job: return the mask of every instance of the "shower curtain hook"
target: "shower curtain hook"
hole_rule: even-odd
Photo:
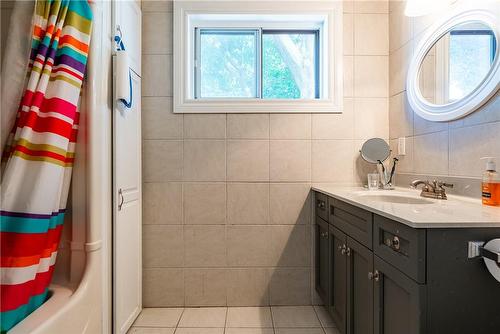
[[[120,50],[124,49],[122,42],[123,35],[121,29],[120,25],[118,25],[116,26],[117,34],[115,37],[115,41],[117,45],[117,49]]]

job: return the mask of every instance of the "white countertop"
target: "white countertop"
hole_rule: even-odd
[[[314,190],[372,212],[415,228],[470,228],[495,227],[500,228],[500,207],[483,206],[480,200],[460,196],[448,195],[448,200],[439,200],[420,197],[420,190],[416,190],[398,187],[394,190],[370,190],[360,187],[330,186],[318,186],[311,188]],[[398,196],[393,202],[388,196]],[[423,204],[410,203],[415,201]],[[408,198],[408,204],[403,198]]]

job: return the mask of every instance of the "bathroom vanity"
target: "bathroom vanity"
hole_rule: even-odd
[[[417,191],[406,190],[386,191],[369,191],[358,188],[316,187],[314,191],[316,232],[316,289],[338,327],[341,333],[408,334],[487,334],[500,333],[500,282],[493,278],[481,257],[469,258],[468,241],[487,241],[500,237],[500,208],[482,207],[477,201],[454,197],[446,201],[420,198]]]

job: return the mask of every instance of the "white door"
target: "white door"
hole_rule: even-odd
[[[141,13],[136,1],[115,1],[113,13],[114,19],[114,27],[119,25],[122,33],[122,39],[129,56],[131,70],[133,93],[133,103],[130,109],[118,108],[114,95],[113,118],[113,230],[113,333],[126,333],[142,309],[142,230],[141,151],[141,88],[140,67],[141,57],[140,42]]]

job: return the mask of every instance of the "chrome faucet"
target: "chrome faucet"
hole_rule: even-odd
[[[420,196],[428,198],[441,199],[446,200],[447,198],[445,187],[453,188],[453,184],[439,181],[435,180],[431,182],[429,181],[415,180],[411,183],[411,187],[415,189],[420,185],[423,185],[422,190]]]

